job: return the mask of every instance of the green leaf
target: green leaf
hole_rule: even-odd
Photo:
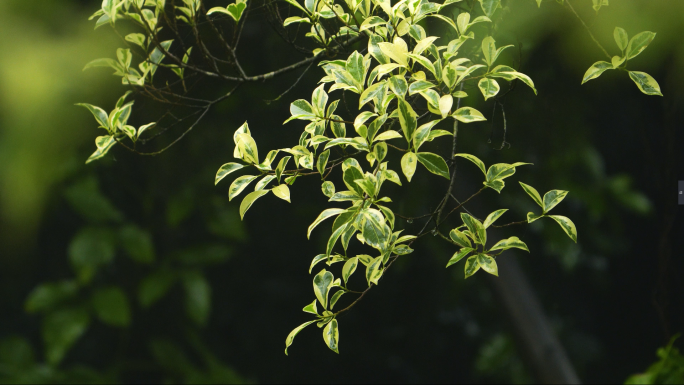
[[[221,166],[216,175],[215,181],[215,185],[224,178],[231,173],[247,166],[237,163],[228,163]]]
[[[407,101],[400,98],[398,99],[399,119],[405,139],[410,143],[417,126],[417,115],[413,109]]]
[[[362,179],[357,179],[353,181],[370,197],[375,197],[376,193],[375,188],[376,188],[375,184],[372,180],[366,178]]]
[[[311,233],[315,227],[323,221],[333,216],[336,216],[347,210],[344,209],[334,208],[332,209],[327,209],[320,213],[313,223],[309,227],[307,233],[307,239],[309,239]],[[330,181],[326,183],[331,183]]]
[[[663,96],[661,92],[660,87],[656,80],[646,73],[642,72],[633,71],[629,71],[629,76],[643,93],[649,95],[654,95]]]
[[[419,93],[428,89],[436,87],[433,83],[423,80],[419,80],[410,84],[408,91],[409,95],[413,95],[417,93]]]
[[[384,132],[375,137],[374,141],[384,141],[403,137],[396,131],[392,130],[388,130]]]
[[[440,97],[439,102],[439,110],[441,114],[442,119],[446,118],[449,114],[451,110],[451,108],[453,104],[453,97],[449,94]]]
[[[339,354],[339,334],[338,323],[336,319],[334,319],[329,323],[327,325],[323,331],[323,338],[329,348],[334,352]]]
[[[387,91],[388,85],[387,81],[383,80],[383,81],[376,83],[372,85],[362,92],[359,101],[359,109],[368,102],[372,100],[377,104],[383,99]]]
[[[312,96],[312,100],[313,110],[314,114],[318,117],[325,117],[325,108],[327,104],[328,99],[328,95],[325,91],[325,84],[322,84],[314,90]]]
[[[233,181],[229,188],[229,201],[238,195],[253,181],[259,177],[257,176],[246,175],[237,178]]]
[[[71,264],[78,277],[81,282],[88,282],[93,278],[100,266],[108,264],[114,259],[115,253],[115,238],[114,233],[107,229],[101,228],[86,228],[78,232],[69,245],[68,253]]]
[[[168,270],[157,270],[143,279],[140,283],[138,290],[138,300],[143,308],[146,308],[152,305],[165,295],[166,295],[177,279],[177,275]]]
[[[182,280],[186,295],[185,300],[185,305],[186,313],[190,319],[200,326],[205,326],[211,309],[211,288],[209,283],[206,279],[203,274],[197,271],[183,273]]]
[[[543,210],[544,214],[545,214],[561,202],[565,198],[569,191],[557,190],[551,190],[544,195],[543,200]]]
[[[290,192],[288,187],[287,184],[281,184],[271,189],[274,195],[275,195],[279,198],[284,200],[288,202],[290,202]]]
[[[486,178],[487,174],[485,167],[485,164],[478,158],[473,155],[464,153],[459,153],[461,154],[456,154],[455,156],[464,158],[472,162],[482,171]]]
[[[64,196],[72,208],[85,219],[90,222],[96,223],[109,222],[119,222],[123,220],[123,215],[111,202],[108,198],[104,196],[98,186],[97,178],[92,177],[88,177],[77,181],[65,189]]]
[[[456,252],[448,262],[446,266],[447,268],[454,264],[458,262],[466,256],[471,252],[475,250],[474,249],[470,247],[464,247],[457,252]]]
[[[316,118],[312,105],[307,101],[303,99],[299,99],[292,103],[291,102],[290,110],[292,117],[285,122],[286,123],[292,119],[313,120]]]
[[[115,70],[115,75],[122,75],[124,70],[121,65],[114,60],[109,58],[99,58],[101,59],[96,59],[86,64],[82,71],[85,71],[91,68],[102,67],[107,67],[111,68]],[[84,104],[77,104],[86,107],[84,106],[88,106]]]
[[[422,164],[432,173],[443,177],[450,180],[449,169],[446,163],[442,157],[438,155],[432,153],[426,152],[417,153],[417,160]]]
[[[482,114],[482,113],[475,109],[470,107],[462,107],[455,111],[451,116],[456,119],[464,123],[476,122],[479,121],[485,121],[486,119]]]
[[[484,254],[477,254],[477,261],[481,268],[486,271],[486,272],[495,276],[498,276],[498,267],[494,258]]]
[[[611,64],[613,67],[614,68],[618,68],[621,64],[625,62],[625,57],[613,56],[611,60]]]
[[[621,51],[623,51],[627,48],[628,44],[628,36],[627,32],[623,29],[617,26],[614,30],[614,38],[616,43]]]
[[[466,279],[474,274],[479,270],[481,266],[478,262],[478,260],[477,256],[472,256],[467,259],[465,266],[465,277]]]
[[[362,233],[366,243],[371,246],[379,250],[383,250],[387,242],[388,234],[385,234],[384,228],[385,228],[383,215],[379,211],[371,209],[363,210],[364,221],[362,229]]]
[[[317,309],[317,305],[316,307],[317,300],[314,300],[312,303],[303,308],[303,311],[309,313],[318,315]]]
[[[494,13],[497,9],[501,7],[501,0],[479,0],[483,11],[487,16],[491,18]]]
[[[329,198],[331,198],[335,193],[335,187],[333,183],[329,181],[324,181],[321,187],[323,194]]]
[[[613,64],[603,61],[599,61],[595,63],[586,71],[582,81],[582,85],[588,81],[599,77],[601,74],[607,70],[614,69]]]
[[[478,86],[482,93],[485,99],[486,100],[497,95],[500,90],[499,85],[494,79],[484,78],[479,81]]]
[[[329,290],[333,283],[334,277],[332,273],[324,269],[323,269],[313,278],[313,286],[314,292],[317,298],[323,307],[323,309],[328,309],[328,296]]]
[[[494,223],[499,217],[505,213],[509,209],[501,209],[493,212],[488,215],[483,224],[484,228],[486,229]]]
[[[42,330],[42,334],[45,347],[45,354],[47,362],[52,366],[59,364],[73,344],[83,335],[89,326],[90,320],[88,313],[85,309],[78,308],[76,309],[64,309],[55,311],[50,313],[43,319]]]
[[[306,327],[311,324],[317,322],[316,320],[312,321],[311,321],[304,323],[293,330],[289,334],[286,339],[286,343],[285,354],[288,355],[287,350],[292,344],[294,339],[299,332]],[[295,1],[293,0],[289,0],[293,2]]]
[[[363,21],[359,29],[359,32],[362,32],[368,29],[381,25],[386,25],[387,21],[377,16],[372,16]]]
[[[410,182],[415,172],[418,158],[413,152],[408,152],[401,158],[401,164],[402,170],[408,181]]]
[[[287,164],[291,158],[291,156],[284,156],[279,162],[278,166],[277,166],[275,171],[278,183],[279,182],[280,182],[281,177],[287,165]]]
[[[365,82],[365,78],[367,69],[364,65],[363,61],[364,61],[363,57],[358,51],[354,51],[348,58],[346,62],[346,68],[347,72],[351,75],[358,89],[362,89]]]
[[[358,265],[359,258],[358,257],[354,257],[349,259],[345,262],[345,263],[342,270],[342,277],[345,283],[345,285],[347,284],[350,277],[355,271]]]
[[[487,238],[486,234],[486,230],[481,222],[470,215],[466,213],[461,213],[461,217],[464,223],[467,227],[470,232],[476,236],[476,242],[485,246]]]
[[[423,143],[427,141],[431,132],[432,128],[442,120],[440,119],[423,124],[414,132],[413,143],[414,147],[416,150],[420,148]]]
[[[117,142],[114,136],[100,136],[96,138],[95,142],[97,149],[86,161],[86,164],[101,158],[105,156],[108,152]]]
[[[118,287],[113,287],[103,288],[95,291],[92,296],[92,301],[95,313],[101,321],[111,326],[120,327],[125,327],[130,325],[131,318],[129,302],[124,292]]]
[[[398,97],[403,99],[408,89],[408,85],[406,81],[402,75],[391,76],[388,80],[389,80],[389,86],[392,92]]]
[[[492,70],[488,75],[488,77],[493,77],[502,78],[509,81],[516,79],[520,80],[532,89],[536,96],[537,91],[531,78],[523,73],[518,72],[514,69],[508,66],[503,65],[499,65]]]
[[[626,56],[627,60],[630,60],[638,55],[646,49],[648,45],[652,42],[656,35],[655,33],[648,31],[644,31],[636,35],[630,40],[626,50]]]
[[[248,134],[237,134],[237,145],[241,153],[244,160],[249,163],[255,164],[259,164],[258,150],[256,143],[252,137]]]
[[[543,214],[537,215],[532,212],[529,212],[527,215],[527,219],[528,223],[531,223],[545,216]]]
[[[524,183],[523,182],[519,182],[522,187],[527,194],[541,207],[543,208],[544,206],[542,202],[542,199],[540,195],[535,188]]]
[[[378,286],[378,282],[382,275],[383,271],[383,255],[373,259],[367,266],[366,273],[366,277],[369,288],[372,283]]]
[[[344,290],[338,290],[333,296],[330,301],[330,307],[331,311],[332,309],[342,295],[346,293],[345,292]]]
[[[74,281],[61,281],[63,282],[49,283],[43,283],[32,290],[27,299],[24,306],[26,312],[31,313],[42,312],[51,310],[65,302],[74,298],[78,292],[78,284]]]
[[[408,49],[406,44],[401,38],[397,37],[393,43],[384,42],[378,43],[381,51],[387,56],[399,64],[405,67],[408,66]]]
[[[122,246],[131,259],[139,263],[148,264],[154,262],[155,256],[154,247],[151,234],[134,225],[127,225],[120,230],[119,235]]]
[[[270,191],[266,190],[259,190],[251,193],[246,196],[241,203],[240,207],[240,211],[241,219],[243,219],[245,214],[247,211],[257,199],[265,195]]]
[[[507,239],[502,240],[496,243],[489,251],[502,250],[506,250],[512,248],[516,248],[524,250],[529,252],[528,246],[517,237],[514,236]]]
[[[469,248],[473,246],[472,245],[468,237],[463,233],[457,229],[452,229],[449,234],[450,238],[458,245],[465,248]]]
[[[563,216],[552,215],[547,216],[554,219],[562,228],[569,237],[577,244],[577,231],[575,226],[573,222],[568,218]]]

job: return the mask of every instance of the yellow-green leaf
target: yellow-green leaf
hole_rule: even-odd
[[[417,164],[417,157],[415,153],[411,152],[407,152],[401,159],[401,164],[402,170],[408,181],[410,182],[415,172]]]
[[[241,219],[243,219],[246,212],[252,205],[256,200],[269,192],[268,190],[259,190],[251,193],[246,196],[241,203],[240,207],[240,211]]]
[[[448,262],[446,266],[447,268],[463,259],[465,257],[471,252],[475,249],[468,247],[464,247],[455,253],[452,257]]]
[[[607,70],[614,69],[613,64],[603,61],[599,61],[595,63],[586,71],[582,81],[582,85],[583,84],[590,80],[597,78],[604,72]]]
[[[290,202],[290,192],[288,187],[285,183],[275,187],[271,189],[274,195],[275,195],[279,198],[284,200],[288,202]]]
[[[660,87],[656,80],[648,74],[643,72],[633,71],[629,71],[629,76],[643,93],[649,95],[654,95],[663,96],[661,92]]]
[[[290,332],[286,339],[286,343],[285,354],[288,355],[287,350],[291,345],[292,344],[294,339],[299,332],[307,326],[311,324],[316,322],[316,320],[312,321],[310,321],[303,324],[299,326]]]
[[[498,267],[495,260],[491,257],[487,255],[483,254],[479,254],[477,257],[477,261],[480,266],[484,270],[488,273],[493,275],[498,276]]]
[[[339,332],[338,323],[336,319],[331,320],[323,330],[323,337],[326,344],[332,351],[339,354]]]
[[[552,215],[547,216],[554,219],[562,228],[569,237],[577,244],[577,231],[575,226],[573,222],[568,218],[563,216]]]

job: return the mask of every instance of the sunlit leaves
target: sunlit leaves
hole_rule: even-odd
[[[530,77],[524,74],[519,72],[508,66],[503,65],[499,65],[492,70],[488,75],[490,77],[495,77],[502,78],[506,80],[511,81],[517,79],[521,81],[532,89],[536,96],[537,92],[534,83]]]
[[[489,251],[502,250],[507,250],[511,248],[516,248],[524,250],[529,252],[527,245],[518,238],[514,236],[507,239],[502,240],[496,243],[493,247],[489,249]]]
[[[235,179],[230,186],[228,195],[230,200],[231,200],[238,195],[253,181],[258,178],[258,176],[244,175],[246,176],[241,176]]]
[[[411,152],[407,152],[401,159],[401,166],[403,174],[404,174],[409,182],[410,182],[415,172],[417,164],[417,157],[415,153]]]
[[[417,126],[417,115],[413,109],[407,101],[403,99],[398,99],[399,121],[406,140],[410,143]]]
[[[487,174],[485,166],[485,165],[480,159],[475,156],[470,154],[460,153],[461,154],[456,154],[455,156],[464,158],[474,163],[482,172],[486,177]]]
[[[473,246],[472,245],[470,239],[462,232],[457,229],[452,229],[449,234],[449,236],[453,242],[460,246],[464,248],[468,248]]]
[[[246,166],[238,163],[227,163],[222,166],[219,169],[216,175],[215,180],[215,184],[216,184],[224,178],[231,173],[241,169],[245,167]]]
[[[478,264],[478,260],[477,256],[472,256],[467,259],[466,262],[464,270],[465,270],[465,278],[467,278],[475,274],[481,267],[479,263]]]
[[[323,221],[331,217],[336,216],[345,211],[344,209],[335,208],[333,209],[327,209],[320,213],[319,215],[309,227],[307,233],[307,238],[310,238],[310,235],[314,228],[319,225]],[[331,183],[330,181],[326,183]]]
[[[535,188],[526,184],[522,182],[519,182],[522,187],[527,194],[542,208],[544,208],[544,203],[543,205],[542,199],[540,195]]]
[[[565,197],[568,193],[568,191],[558,190],[551,190],[544,195],[543,200],[543,212],[546,213],[560,203]]]
[[[294,339],[298,333],[302,330],[307,326],[317,322],[318,321],[315,320],[313,321],[306,322],[292,330],[286,339],[286,343],[285,354],[288,355],[287,350],[292,344]]]
[[[329,198],[331,198],[335,193],[335,187],[333,183],[329,181],[324,181],[321,187],[323,194]]]
[[[482,269],[488,273],[498,277],[498,267],[495,260],[491,256],[484,254],[477,254],[477,262]]]
[[[461,217],[464,223],[470,232],[475,238],[475,242],[482,245],[486,244],[487,237],[486,230],[482,223],[478,220],[473,217],[469,214],[465,213],[461,213]]]
[[[628,34],[623,28],[617,27],[614,30],[614,38],[616,43],[621,51],[624,51],[627,47],[629,42],[628,39]]]
[[[631,38],[626,49],[626,55],[627,61],[635,57],[645,50],[651,42],[652,42],[656,35],[655,33],[649,31],[645,31],[638,34]]]
[[[582,81],[582,84],[586,83],[587,81],[592,80],[597,78],[607,70],[614,68],[612,64],[604,61],[599,61],[595,63],[586,71]]]
[[[478,87],[482,93],[485,99],[486,100],[497,95],[500,89],[499,84],[493,79],[486,78],[482,78],[478,83]]]
[[[463,248],[456,252],[448,262],[446,266],[447,268],[452,265],[458,262],[468,255],[470,252],[474,251],[474,249],[470,247],[463,247]]]
[[[509,209],[501,209],[493,212],[488,215],[483,224],[483,225],[485,229],[492,225],[499,217],[505,213]]]
[[[629,76],[643,93],[648,95],[652,95],[663,96],[661,92],[660,87],[656,80],[648,74],[643,72],[633,71],[629,71]]]
[[[469,107],[461,107],[454,112],[451,116],[461,122],[466,123],[476,122],[481,121],[485,121],[486,119],[481,112],[473,108]]]
[[[288,187],[287,184],[281,184],[271,189],[274,195],[275,195],[279,198],[284,200],[288,202],[290,202],[290,192]]]
[[[313,282],[313,287],[316,297],[323,307],[324,309],[328,309],[328,297],[329,291],[332,286],[334,278],[333,274],[327,270],[323,269],[314,277]]]
[[[329,322],[323,331],[323,337],[326,344],[332,351],[339,354],[339,331],[337,319],[333,319],[330,323]]]
[[[573,222],[568,218],[564,216],[552,215],[547,216],[554,219],[561,227],[570,238],[576,243],[577,241],[577,231],[575,226]]]
[[[426,169],[432,173],[443,177],[450,180],[449,169],[446,163],[442,157],[438,155],[432,153],[426,152],[421,152],[416,154],[417,160],[426,167]]]
[[[270,191],[266,190],[259,190],[251,193],[246,196],[241,203],[240,208],[240,214],[242,220],[246,212],[252,205],[257,199],[265,195]]]
[[[491,18],[496,10],[501,7],[501,0],[479,0],[481,5],[482,9],[487,16]]]
[[[342,270],[342,277],[345,283],[345,285],[347,284],[350,277],[355,271],[358,265],[359,260],[357,256],[352,258],[348,259],[345,263]]]

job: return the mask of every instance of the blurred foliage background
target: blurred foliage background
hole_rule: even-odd
[[[309,262],[325,242],[323,231],[306,241],[305,228],[326,205],[317,180],[301,180],[292,190],[293,204],[272,200],[259,202],[241,223],[235,202],[228,203],[225,185],[212,186],[216,169],[233,157],[232,132],[248,118],[257,142],[275,148],[296,141],[296,132],[280,125],[289,115],[289,101],[308,97],[322,71],[314,67],[283,99],[267,103],[295,83],[297,72],[268,83],[250,85],[220,105],[187,139],[158,157],[140,157],[117,147],[103,160],[85,167],[84,161],[93,150],[95,126],[89,113],[73,105],[82,101],[110,108],[124,90],[106,71],[80,71],[89,60],[113,55],[119,41],[107,27],[96,30],[86,18],[100,6],[97,0],[2,0],[0,8],[0,238],[0,382],[182,382],[533,382],[516,348],[509,323],[482,277],[463,281],[463,272],[442,267],[453,251],[439,242],[422,242],[414,254],[401,260],[379,288],[341,320],[342,355],[335,355],[320,344],[320,333],[309,329],[299,335],[287,358],[283,353],[285,335],[306,318],[298,308],[310,302]],[[659,81],[665,98],[644,96],[624,74],[614,70],[581,87],[582,73],[602,55],[577,20],[568,10],[551,1],[510,0],[497,43],[521,45],[520,69],[534,79],[540,96],[520,87],[505,99],[509,148],[499,149],[502,138],[501,117],[469,126],[460,137],[460,148],[490,162],[529,161],[536,166],[520,169],[515,177],[544,191],[555,188],[571,191],[562,209],[577,223],[580,242],[573,245],[557,227],[536,221],[522,237],[533,252],[529,255],[511,253],[523,266],[578,373],[584,382],[622,382],[660,359],[675,374],[682,371],[666,357],[680,357],[676,346],[655,351],[684,329],[682,207],[676,205],[676,182],[684,179],[682,122],[684,118],[684,2],[673,0],[614,1],[596,16],[588,0],[573,1],[603,45],[614,49],[612,30],[619,25],[632,35],[645,29],[658,33],[655,40],[633,64]],[[294,60],[267,24],[255,16],[244,30],[248,73],[262,73]],[[444,183],[419,174],[392,209],[406,215],[426,213],[438,200],[430,184]],[[516,206],[519,218],[532,209],[530,200],[513,186],[500,195],[486,194],[482,204]],[[457,198],[470,196],[479,177],[474,170],[463,167]],[[139,99],[131,119],[147,122],[155,106]],[[629,381],[667,381],[654,375]],[[494,106],[480,101],[483,113]]]

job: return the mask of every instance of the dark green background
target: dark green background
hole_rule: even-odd
[[[355,309],[340,319],[340,356],[329,351],[321,342],[321,331],[312,326],[299,334],[287,358],[283,353],[285,336],[308,317],[300,309],[314,299],[307,267],[328,238],[323,226],[306,240],[306,227],[327,205],[317,178],[301,179],[292,187],[292,204],[270,197],[257,201],[241,223],[237,211],[239,201],[227,202],[227,181],[213,187],[215,170],[232,159],[234,130],[247,119],[261,152],[294,145],[304,125],[296,122],[283,126],[292,100],[309,97],[323,71],[314,66],[282,100],[266,103],[293,85],[301,70],[266,83],[249,84],[219,106],[186,138],[161,156],[142,157],[116,147],[104,160],[85,166],[97,132],[91,116],[72,104],[83,101],[110,109],[125,89],[105,70],[80,71],[86,62],[99,57],[112,57],[119,42],[109,28],[94,30],[87,17],[98,8],[100,1],[8,0],[0,2],[0,270],[0,381],[241,382],[528,382],[532,380],[515,349],[509,323],[486,285],[483,272],[464,282],[462,267],[443,269],[454,248],[435,239],[421,241]],[[642,95],[626,74],[611,70],[595,81],[579,85],[586,68],[604,57],[572,14],[554,2],[545,0],[540,10],[532,0],[509,1],[510,11],[499,31],[498,44],[522,44],[520,70],[534,79],[539,95],[520,85],[505,99],[509,149],[498,151],[502,122],[498,114],[490,144],[492,103],[475,96],[465,101],[481,110],[491,120],[462,128],[458,148],[491,163],[525,161],[536,165],[519,168],[500,195],[488,190],[475,206],[481,215],[502,207],[511,207],[506,219],[521,220],[534,205],[517,185],[519,179],[543,192],[556,188],[571,191],[554,213],[572,218],[579,231],[579,243],[575,246],[551,220],[509,232],[527,242],[532,253],[508,252],[521,263],[583,382],[620,382],[655,361],[654,350],[683,328],[682,207],[676,204],[677,179],[684,179],[683,147],[684,8],[678,0],[613,2],[596,16],[587,0],[573,2],[604,46],[617,55],[611,32],[619,25],[632,35],[644,30],[657,32],[657,38],[629,67],[649,73],[660,83],[664,97]],[[57,368],[45,364],[40,315],[24,312],[26,296],[39,284],[75,278],[67,256],[72,239],[86,227],[116,229],[132,223],[152,235],[155,261],[149,265],[132,262],[118,245],[115,259],[96,274],[91,287],[120,286],[129,296],[132,324],[118,329],[94,319]],[[177,283],[164,298],[147,310],[139,305],[136,292],[142,278],[164,267],[203,273],[211,285],[211,310],[206,326],[200,326],[186,313],[184,287]],[[245,30],[240,50],[247,73],[261,74],[305,57],[283,43],[256,10]],[[435,207],[447,182],[419,170],[412,184],[390,189],[395,213],[420,216]],[[455,195],[463,200],[479,187],[479,171],[461,161]],[[131,120],[137,125],[152,121],[161,109],[139,96]],[[225,93],[229,86],[205,81],[200,92]],[[450,142],[431,144],[430,151],[448,153]],[[417,233],[422,224],[401,222],[398,226]],[[517,66],[518,57],[512,51],[501,59]],[[176,127],[153,148],[181,133]],[[87,301],[88,289],[79,294],[79,301]],[[112,203],[108,213],[99,197]]]

